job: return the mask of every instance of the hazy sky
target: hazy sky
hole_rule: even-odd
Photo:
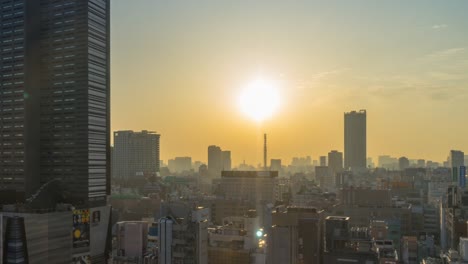
[[[234,165],[243,161],[254,164],[262,162],[262,132],[269,133],[269,158],[282,158],[288,164],[292,157],[310,155],[315,159],[333,149],[343,151],[343,112],[362,109],[367,109],[368,156],[376,157],[382,154],[430,159],[438,161],[445,159],[450,149],[460,149],[468,152],[467,130],[468,90],[468,1],[373,1],[241,1],[213,1],[112,0],[112,85],[112,129],[154,130],[161,134],[161,158],[165,160],[178,156],[192,156],[194,160],[207,161],[207,145],[214,144],[231,151]],[[270,120],[259,125],[241,114],[237,101],[242,88],[259,76],[281,82],[282,103],[279,112]]]

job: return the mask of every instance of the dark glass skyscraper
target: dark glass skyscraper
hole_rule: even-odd
[[[367,154],[366,149],[366,110],[362,110],[358,112],[354,111],[344,114],[344,157],[345,169],[350,169],[354,171],[361,171],[366,169]]]
[[[85,208],[105,205],[109,187],[110,136],[109,131],[110,120],[109,71],[109,0],[0,0],[0,199],[3,203],[22,202],[36,193],[41,186],[49,182],[58,182],[60,200]]]

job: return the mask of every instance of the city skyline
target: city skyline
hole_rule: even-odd
[[[206,160],[206,146],[221,145],[232,151],[233,164],[262,162],[262,133],[269,134],[269,157],[289,160],[294,156],[321,156],[333,149],[344,151],[342,113],[355,109],[366,109],[368,113],[368,155],[375,159],[382,154],[439,161],[445,160],[449,149],[468,149],[468,143],[460,133],[451,133],[449,128],[464,130],[468,127],[461,121],[468,107],[463,101],[466,97],[466,87],[468,64],[468,38],[463,32],[468,26],[468,20],[463,18],[468,2],[456,1],[448,3],[417,1],[408,2],[398,1],[375,3],[364,1],[339,4],[335,1],[283,3],[275,1],[250,3],[243,1],[230,2],[216,1],[189,2],[185,4],[147,1],[129,2],[115,0],[112,10],[112,130],[152,130],[161,134],[161,158],[165,160],[177,156],[191,155],[194,160]],[[243,87],[259,76],[281,81],[282,104],[274,117],[260,125],[241,114],[236,104]],[[186,137],[186,131],[190,131],[191,137]]]

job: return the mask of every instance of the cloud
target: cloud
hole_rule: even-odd
[[[449,26],[446,24],[435,24],[437,25],[433,25],[432,28],[432,29],[437,30],[441,30],[446,28]]]
[[[443,50],[436,51],[425,56],[425,59],[436,60],[445,59],[461,53],[465,52],[466,48],[462,47],[458,47],[460,48],[451,48]]]

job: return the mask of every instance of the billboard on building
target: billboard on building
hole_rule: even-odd
[[[86,247],[90,245],[90,213],[89,209],[84,209],[80,210],[73,210],[73,247],[75,248]]]

